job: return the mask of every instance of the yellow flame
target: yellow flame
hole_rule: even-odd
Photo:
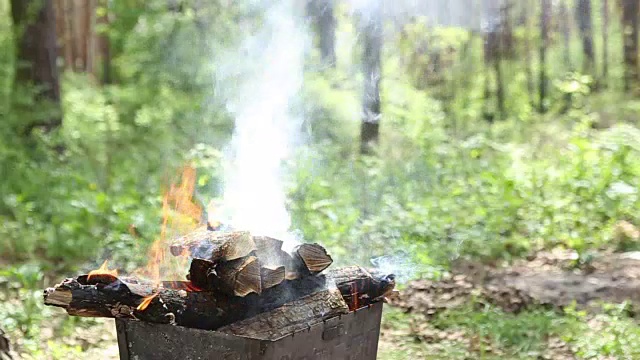
[[[88,275],[87,280],[90,280],[92,276],[101,275],[111,275],[115,277],[119,276],[118,275],[118,270],[116,269],[108,269],[107,265],[108,261],[106,259],[101,266],[96,270],[94,270],[90,271]]]
[[[158,296],[158,293],[155,293],[151,295],[143,298],[142,302],[140,303],[136,309],[139,311],[144,311],[150,304],[155,297]]]
[[[167,255],[167,251],[172,240],[195,229],[200,222],[202,215],[202,208],[193,198],[195,189],[196,179],[196,170],[190,166],[185,166],[182,171],[180,183],[176,184],[171,184],[163,196],[162,207],[162,218],[161,231],[159,236],[149,249],[149,260],[145,268],[136,273],[149,278],[157,284],[161,284],[161,275],[173,275],[167,273],[174,264],[176,268],[183,269],[187,260],[185,256],[181,259],[170,259]]]

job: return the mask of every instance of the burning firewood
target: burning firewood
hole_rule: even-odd
[[[245,258],[234,260],[230,262],[216,264],[210,261],[202,259],[193,259],[189,271],[187,278],[194,285],[201,290],[220,291],[230,295],[241,296],[245,296],[251,293],[260,293],[262,289],[270,288],[281,283],[284,279],[285,270],[283,266],[278,267],[274,266],[260,266],[261,262],[259,262],[255,256],[250,256]]]
[[[257,257],[253,256],[249,256],[240,259],[218,264],[215,269],[217,275],[214,279],[214,285],[219,282],[218,288],[222,289],[228,293],[237,296],[243,297],[251,293],[256,293],[260,294],[262,291],[261,282],[261,267]]]
[[[208,290],[212,289],[214,280],[212,279],[215,275],[215,263],[208,260],[194,258],[191,262],[189,272],[187,278],[190,282],[198,288],[204,290]]]
[[[295,269],[297,272],[303,275],[310,274],[317,274],[321,272],[331,265],[333,261],[331,257],[327,252],[326,249],[318,244],[302,244],[294,249],[293,254],[293,261]]]
[[[298,299],[330,288],[333,283],[326,280],[329,276],[336,280],[335,284],[351,310],[367,305],[382,298],[392,290],[395,284],[391,275],[373,274],[359,267],[350,267],[332,271],[327,275],[310,276],[291,281],[287,280],[278,285],[263,290],[261,294],[250,294],[244,297],[238,297],[212,291],[197,291],[191,282],[165,282],[159,286],[151,283],[116,277],[112,275],[96,275],[89,280],[86,275],[67,279],[54,287],[46,289],[44,293],[44,301],[46,305],[62,307],[71,315],[90,317],[128,318],[157,323],[170,323],[189,327],[212,330],[259,314],[273,310]],[[140,305],[146,301],[146,308]]]
[[[260,270],[261,279],[262,283],[262,288],[265,289],[270,288],[277,285],[281,283],[285,280],[285,266],[262,266]]]
[[[209,260],[214,262],[223,261],[229,261],[245,257],[249,255],[256,250],[256,246],[251,235],[247,232],[242,231],[224,232],[213,231],[208,229],[206,225],[180,238],[170,246],[170,251],[174,256],[187,255],[197,258]]]
[[[260,260],[263,265],[270,266],[285,266],[286,269],[292,269],[293,265],[293,259],[288,253],[282,250],[283,241],[269,237],[263,236],[255,236],[253,237],[256,247],[256,255]]]
[[[44,293],[44,304],[64,308],[68,314],[76,316],[136,319],[155,323],[174,324],[189,327],[211,330],[254,315],[277,308],[282,305],[326,288],[326,279],[313,277],[284,283],[278,286],[268,289],[260,295],[254,294],[244,297],[237,297],[211,291],[195,291],[189,282],[165,282],[160,286],[150,283],[133,283],[128,279],[119,279],[112,276],[93,277],[89,282],[85,274],[76,278],[69,278],[52,288],[46,289]],[[140,307],[144,301],[148,301],[145,307]]]
[[[310,326],[335,316],[348,313],[349,309],[339,291],[335,289],[321,291],[296,300],[271,311],[259,314],[251,318],[236,322],[218,329],[219,332],[265,340],[276,340],[294,332],[306,329]]]
[[[374,302],[379,301],[390,295],[395,287],[395,275],[391,274],[383,274],[377,271],[369,271],[359,266],[350,266],[347,267],[329,271],[327,276],[334,281],[336,285],[342,294],[350,309],[353,310],[369,305]]]

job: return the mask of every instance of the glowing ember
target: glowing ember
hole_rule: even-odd
[[[88,280],[90,280],[92,276],[103,275],[111,275],[117,278],[118,274],[118,273],[117,269],[111,269],[113,270],[108,269],[107,265],[108,261],[105,260],[103,264],[97,270],[93,270],[89,272],[87,279]]]
[[[136,309],[139,311],[144,311],[150,304],[155,297],[158,296],[158,293],[155,293],[151,295],[144,298],[143,299],[143,300],[138,306]]]
[[[356,282],[354,282],[351,287],[352,291],[351,295],[352,301],[350,305],[350,310],[353,311],[357,310],[359,307],[358,291],[358,287]]]
[[[203,291],[203,290],[194,285],[190,282],[186,285],[188,291],[197,292]]]

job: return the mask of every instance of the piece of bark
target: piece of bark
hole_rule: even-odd
[[[285,266],[262,266],[260,270],[261,276],[262,285],[262,289],[270,288],[277,285],[281,283],[285,280]]]
[[[348,313],[349,309],[340,293],[337,289],[321,291],[299,299],[268,312],[262,313],[250,318],[230,324],[219,329],[217,331],[224,333],[264,340],[276,340],[295,332],[303,330],[313,325],[335,316]]]
[[[227,262],[217,264],[215,270],[217,275],[214,279],[214,286],[218,285],[220,289],[236,296],[243,297],[251,293],[255,293],[259,294],[262,292],[261,279],[261,267],[257,257],[253,256],[246,257]]]
[[[92,277],[88,282],[86,274],[75,278],[69,278],[57,285],[44,291],[44,304],[64,308],[69,315],[89,317],[125,318],[165,324],[172,323],[182,326],[210,330],[277,308],[286,303],[327,288],[326,278],[312,277],[286,282],[263,291],[261,295],[251,294],[245,297],[236,297],[213,291],[192,291],[190,282],[168,281],[162,283],[160,290],[152,283],[138,280],[127,282],[110,275]],[[145,310],[137,310],[138,306],[146,299],[156,294]]]
[[[350,266],[343,268],[329,271],[326,276],[335,282],[343,297],[351,310],[354,310],[384,299],[384,297],[390,295],[395,287],[395,276],[392,274],[386,274],[373,270],[369,271],[359,266]]]
[[[318,244],[303,244],[298,246],[293,250],[292,254],[294,266],[294,272],[296,272],[303,276],[308,275],[314,275],[319,273],[331,265],[333,261],[331,257],[327,252],[325,248]]]
[[[252,237],[249,232],[239,231],[228,232],[212,231],[207,228],[207,226],[203,226],[176,240],[170,247],[171,253],[175,256],[188,255],[194,258],[198,258],[208,260],[215,262],[224,261],[230,261],[248,256],[252,252],[256,250],[256,247]]]

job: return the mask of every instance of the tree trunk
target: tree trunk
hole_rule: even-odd
[[[545,103],[547,95],[547,88],[548,82],[546,70],[546,53],[549,40],[549,30],[551,11],[551,0],[541,0],[540,32],[540,37],[541,39],[539,51],[539,60],[540,64],[539,77],[539,112],[543,114],[546,110],[546,106]]]
[[[531,12],[536,8],[531,2],[531,0],[525,0],[524,6],[522,8],[525,21],[525,32],[524,39],[525,73],[527,84],[527,89],[531,106],[535,108],[535,86],[533,70],[531,35],[532,31]]]
[[[102,80],[104,84],[110,82],[110,59],[108,38],[106,34],[98,34],[97,28],[98,24],[104,25],[108,24],[108,0],[54,0],[57,13],[57,28],[61,38],[60,45],[61,52],[64,56],[64,65],[65,69],[77,72],[89,73],[97,79],[102,71]],[[98,16],[98,7],[103,9],[102,15]],[[98,66],[102,61],[102,69]]]
[[[583,58],[583,66],[582,73],[591,75],[595,77],[594,71],[595,57],[593,39],[592,13],[591,4],[591,0],[578,0],[576,11],[578,26],[582,42]]]
[[[609,53],[608,39],[609,17],[609,4],[608,0],[602,0],[602,26],[601,30],[602,34],[602,45],[603,49],[602,56],[602,73],[600,82],[603,87],[607,87],[609,67],[608,63]]]
[[[336,61],[335,43],[336,41],[336,22],[334,12],[334,0],[310,0],[308,4],[308,12],[312,20],[318,37],[322,63],[330,67],[335,67]]]
[[[636,83],[638,79],[638,14],[640,6],[640,0],[622,0],[623,49],[624,59],[624,85],[625,91],[635,91]]]
[[[372,5],[367,9],[367,13],[362,14],[361,22],[364,22],[363,29],[363,39],[364,45],[362,62],[363,66],[364,82],[363,86],[364,90],[363,97],[363,114],[361,128],[361,153],[366,154],[370,154],[379,142],[379,130],[381,114],[380,84],[382,72],[381,65],[381,55],[383,39],[383,30],[382,7],[381,0],[374,0]]]
[[[28,135],[36,128],[42,128],[46,131],[52,130],[62,124],[60,101],[59,72],[57,66],[57,46],[55,13],[52,0],[37,1],[33,0],[11,0],[11,15],[16,30],[17,54],[16,83],[21,84],[34,85],[39,89],[36,98],[40,100],[47,100],[53,104],[55,114],[42,119],[38,119],[27,125],[23,132],[24,135]]]
[[[562,0],[560,4],[559,11],[559,18],[563,20],[560,23],[562,35],[563,43],[563,54],[564,62],[566,67],[569,71],[573,71],[573,68],[571,58],[570,40],[571,36],[571,25],[569,11],[567,7],[566,0]]]

